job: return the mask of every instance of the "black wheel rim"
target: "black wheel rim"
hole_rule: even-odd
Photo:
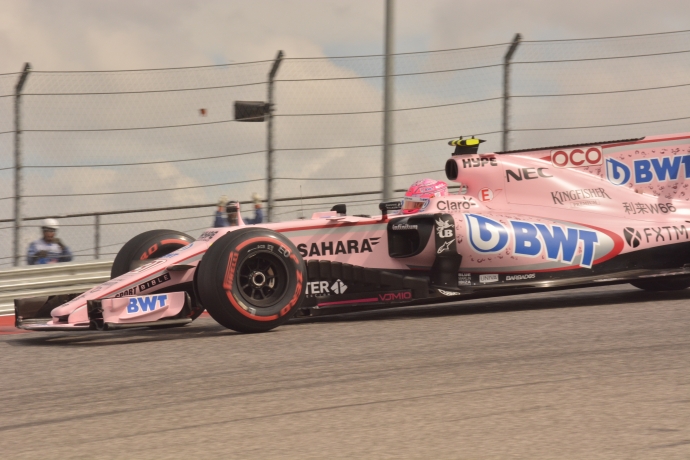
[[[240,294],[246,302],[255,307],[269,307],[275,304],[284,296],[288,286],[288,271],[284,261],[272,252],[263,251],[252,254],[243,260],[238,270],[237,282]]]

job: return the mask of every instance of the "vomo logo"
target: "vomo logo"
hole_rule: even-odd
[[[661,182],[678,180],[682,165],[683,169],[684,178],[690,178],[690,155],[680,155],[672,157],[655,158],[645,159],[637,159],[633,161],[633,171],[627,164],[611,158],[606,159],[606,167],[607,179],[613,184],[619,186],[627,184],[632,179],[634,184],[642,184],[651,182],[656,179]]]
[[[509,220],[514,238],[513,252],[517,255],[532,257],[538,256],[545,250],[547,259],[568,264],[572,264],[581,241],[583,250],[579,265],[586,268],[591,268],[594,259],[595,247],[600,242],[597,231],[562,226]],[[469,241],[474,250],[483,253],[498,253],[508,246],[509,232],[503,224],[487,217],[471,214],[466,214],[469,230]]]

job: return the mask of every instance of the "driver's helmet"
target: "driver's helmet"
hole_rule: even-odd
[[[412,184],[407,191],[403,200],[402,210],[403,214],[411,214],[416,213],[425,208],[428,204],[430,198],[444,196],[448,196],[448,188],[446,182],[430,179],[422,179]]]

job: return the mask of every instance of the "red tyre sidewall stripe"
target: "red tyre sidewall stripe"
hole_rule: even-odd
[[[300,265],[299,261],[293,251],[280,240],[266,237],[251,238],[241,243],[232,251],[228,257],[228,263],[224,279],[223,286],[227,297],[233,307],[243,315],[251,319],[261,321],[271,321],[279,318],[287,314],[296,305],[302,291],[303,277],[299,267],[296,271],[296,276],[297,284],[295,288],[295,292],[289,303],[276,315],[266,316],[253,315],[240,306],[232,293],[232,283],[234,279],[234,272],[239,254],[239,251],[248,245],[255,242],[265,242],[279,246],[283,248],[290,253],[290,257],[298,268]]]

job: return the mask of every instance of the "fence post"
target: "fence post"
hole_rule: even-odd
[[[96,214],[94,215],[95,219],[95,235],[94,233],[95,241],[95,259],[99,259],[100,236],[100,214]]]
[[[382,199],[385,201],[393,198],[392,144],[393,132],[393,76],[394,30],[394,23],[393,19],[394,9],[394,0],[386,0],[385,13],[385,40],[384,91],[384,109],[383,132],[383,164],[382,171],[383,181],[382,188],[383,194]]]
[[[521,40],[521,34],[517,33],[504,57],[503,72],[504,70],[503,81],[503,119],[502,142],[502,150],[505,151],[509,150],[509,134],[510,130],[509,125],[509,110],[510,88],[510,64],[513,56]]]
[[[21,132],[20,101],[21,93],[31,68],[30,63],[25,63],[24,68],[15,87],[14,104],[15,114],[15,153],[14,151],[15,166],[14,189],[15,187],[14,206],[14,227],[13,244],[14,266],[18,266],[20,259],[20,231],[22,218],[21,217],[21,145],[20,140]]]
[[[267,221],[272,222],[274,201],[273,192],[273,89],[275,77],[284,55],[282,50],[277,54],[270,72],[268,76],[268,101],[267,114],[268,118],[267,131]]]

